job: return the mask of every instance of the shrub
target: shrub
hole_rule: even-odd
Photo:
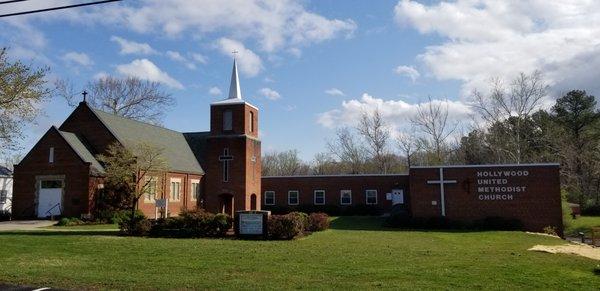
[[[330,224],[328,215],[324,213],[313,213],[309,215],[309,227],[308,227],[310,231],[322,231],[328,229]]]
[[[72,226],[84,224],[84,222],[78,218],[72,217],[73,218],[63,217],[65,218],[61,218],[57,224],[57,226]]]
[[[4,221],[12,219],[11,218],[11,211],[9,210],[0,210],[0,221]]]
[[[135,218],[133,222],[129,221],[124,221],[119,224],[120,232],[122,235],[139,236],[145,236],[150,232],[151,228],[151,223],[148,219],[144,218]]]
[[[309,215],[303,212],[296,212],[298,211],[289,213],[289,215],[294,216],[301,222],[302,228],[305,231],[309,230],[310,225],[309,222]]]
[[[283,239],[287,240],[295,238],[303,233],[303,228],[302,221],[299,215],[294,215],[289,214],[285,215],[271,215],[268,220],[268,230],[269,236],[273,239]]]
[[[557,236],[558,236],[557,232],[555,227],[549,226],[547,226],[543,228],[543,233],[550,235]]]
[[[155,224],[152,227],[151,234],[154,236],[191,237],[220,237],[225,236],[227,232],[232,226],[233,221],[231,217],[225,214],[215,214],[203,211],[204,210],[183,210],[178,217],[171,217],[164,219],[157,220]]]
[[[600,216],[600,204],[594,204],[592,205],[587,205],[581,209],[581,215],[594,216]]]

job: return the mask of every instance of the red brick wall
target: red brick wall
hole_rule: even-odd
[[[202,166],[206,173],[204,197],[206,210],[213,212],[221,212],[221,195],[233,195],[234,210],[250,210],[250,203],[251,195],[255,194],[257,198],[257,208],[260,208],[260,187],[261,183],[260,142],[257,138],[258,134],[258,110],[246,104],[235,104],[231,105],[211,105],[211,135],[208,140],[208,149],[205,162]],[[223,153],[223,148],[229,148],[229,154],[234,158],[229,163],[229,182],[223,182],[223,165],[219,158]],[[232,110],[233,131],[222,131],[224,110]],[[254,130],[250,133],[250,112],[254,113]],[[251,161],[254,155],[255,161]]]
[[[89,164],[83,162],[80,158],[61,137],[57,130],[53,127],[48,131],[24,158],[19,164],[15,166],[14,175],[13,215],[17,218],[33,217],[37,215],[37,186],[36,176],[64,175],[64,189],[62,206],[64,216],[79,216],[90,212],[90,198],[88,194],[90,184],[89,179],[89,172],[90,168]],[[50,147],[54,147],[54,163],[49,164],[49,155]]]
[[[386,199],[386,193],[391,193],[392,189],[404,189],[405,203],[407,203],[409,182],[408,175],[353,175],[337,176],[333,176],[300,176],[278,177],[263,177],[261,194],[263,194],[261,201],[264,208],[264,195],[265,191],[275,191],[275,202],[276,206],[288,206],[288,190],[298,190],[300,199],[299,205],[307,204],[314,205],[314,190],[325,190],[325,205],[331,205],[342,206],[340,203],[340,190],[352,190],[352,205],[366,204],[365,190],[377,190],[377,206],[385,210],[389,210],[392,205],[392,201]]]
[[[199,180],[200,186],[202,188],[203,178],[204,176],[184,173],[171,173],[163,174],[162,178],[158,176],[156,199],[168,199],[168,216],[178,216],[182,209],[192,210],[197,208],[199,201],[192,199],[191,186],[192,180]],[[143,195],[138,202],[138,209],[142,211],[148,218],[155,218],[156,212],[155,202],[146,200]],[[171,192],[171,179],[180,179],[180,201],[175,201]]]
[[[560,191],[559,170],[558,165],[533,166],[535,165],[505,166],[496,166],[464,167],[444,167],[444,180],[457,180],[457,184],[445,184],[446,217],[451,220],[472,221],[494,216],[519,219],[527,230],[536,231],[542,231],[545,226],[554,226],[562,232],[562,215]],[[440,185],[428,185],[427,180],[439,180],[439,168],[411,168],[410,173],[411,205],[411,211],[414,217],[441,217]],[[506,189],[499,189],[505,196],[498,196],[496,200],[490,200],[491,196],[495,198],[498,193],[486,192],[479,192],[479,187],[512,187],[511,192]],[[478,177],[478,172],[482,174],[498,171],[502,173],[508,172],[509,178],[502,174],[498,177]],[[490,183],[499,182],[499,185],[481,185],[485,182]],[[517,174],[522,172],[523,176],[510,176],[513,172]],[[516,187],[526,187],[515,193]],[[432,201],[436,201],[438,205],[432,205]]]

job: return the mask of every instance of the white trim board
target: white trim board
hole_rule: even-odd
[[[534,163],[530,164],[493,164],[471,165],[449,165],[443,166],[445,165],[437,166],[415,166],[409,168],[411,169],[435,168],[480,168],[503,167],[541,167],[556,166],[560,166],[560,164],[558,163]]]
[[[264,176],[261,178],[313,178],[332,177],[361,177],[382,176],[390,176],[388,177],[397,176],[409,176],[409,174],[341,174],[337,175],[309,175],[287,176]]]

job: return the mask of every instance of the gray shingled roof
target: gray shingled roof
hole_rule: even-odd
[[[82,160],[91,164],[92,170],[96,173],[104,173],[104,168],[100,164],[94,157],[75,134],[68,132],[58,130],[59,133],[75,152],[80,156]]]
[[[182,133],[150,124],[122,117],[95,109],[91,109],[118,140],[126,147],[132,147],[140,143],[146,143],[162,149],[164,158],[169,165],[171,171],[177,171],[200,174],[204,174],[204,172]]]
[[[183,133],[183,134],[196,158],[202,166],[206,162],[207,144],[207,139],[210,133],[209,130],[205,132],[195,132]]]

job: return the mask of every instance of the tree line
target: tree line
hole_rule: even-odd
[[[373,174],[406,173],[411,166],[466,164],[511,164],[556,162],[561,164],[561,182],[568,195],[568,200],[586,205],[598,205],[600,201],[600,114],[595,97],[582,90],[574,90],[556,98],[553,104],[547,104],[549,92],[540,72],[536,71],[530,74],[521,73],[508,83],[496,78],[491,81],[489,93],[473,91],[470,105],[473,113],[472,120],[466,124],[461,124],[449,118],[448,103],[432,100],[418,105],[415,114],[409,119],[409,128],[402,132],[393,132],[382,116],[380,108],[363,114],[355,127],[339,127],[327,144],[327,148],[308,162],[302,161],[297,150],[265,153],[262,158],[262,172],[264,176],[284,175]],[[468,128],[463,135],[459,129]]]

